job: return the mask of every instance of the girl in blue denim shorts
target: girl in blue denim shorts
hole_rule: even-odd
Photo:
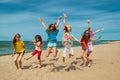
[[[50,24],[48,28],[47,28],[45,24],[41,18],[39,18],[39,20],[46,31],[46,32],[48,36],[47,42],[48,42],[47,46],[46,57],[50,57],[49,56],[52,50],[53,56],[55,59],[57,55],[57,50],[56,46],[57,38],[56,38],[58,34],[59,30],[58,28],[60,21],[62,18],[62,17],[61,15],[58,19],[57,23],[53,24]]]

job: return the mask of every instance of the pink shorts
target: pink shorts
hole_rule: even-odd
[[[88,47],[89,53],[93,52],[93,49],[92,42],[88,42]]]
[[[40,60],[41,55],[42,51],[34,50],[32,54],[33,57],[36,53],[37,55],[38,60]]]

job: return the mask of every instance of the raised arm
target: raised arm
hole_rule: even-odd
[[[72,37],[75,41],[79,42],[79,41],[76,37],[72,35]]]
[[[100,29],[95,31],[94,34],[95,34],[104,30],[104,28],[102,28]]]
[[[40,22],[46,31],[47,28],[45,24],[41,18],[38,18],[39,22]]]
[[[64,21],[63,19],[64,28],[66,25],[66,17],[67,17],[65,13],[64,15]]]
[[[61,21],[62,17],[61,15],[58,19],[56,26],[56,28],[57,30],[60,23],[60,19]]]
[[[94,39],[92,37],[92,41],[96,41],[100,39],[101,39],[102,35],[101,34],[98,38]]]
[[[87,21],[86,30],[89,28],[90,24],[90,20]]]
[[[81,41],[82,37],[80,37],[79,42],[81,45]]]

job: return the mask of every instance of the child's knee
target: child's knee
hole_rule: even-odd
[[[46,56],[46,57],[50,57],[49,56],[50,53],[47,53]]]
[[[17,59],[14,59],[14,62],[17,62]]]
[[[58,54],[54,54],[53,57],[56,57],[57,55]]]
[[[37,60],[40,60],[40,56],[36,57],[39,59]]]
[[[21,59],[18,59],[18,62],[21,62]]]
[[[38,57],[38,61],[40,61],[40,57]]]
[[[63,53],[63,57],[66,57],[66,53]]]
[[[56,55],[52,56],[54,57],[58,56]]]

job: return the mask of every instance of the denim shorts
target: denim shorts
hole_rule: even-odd
[[[56,41],[51,41],[53,42],[48,42],[48,43],[47,47],[54,48],[52,47],[56,47]]]

